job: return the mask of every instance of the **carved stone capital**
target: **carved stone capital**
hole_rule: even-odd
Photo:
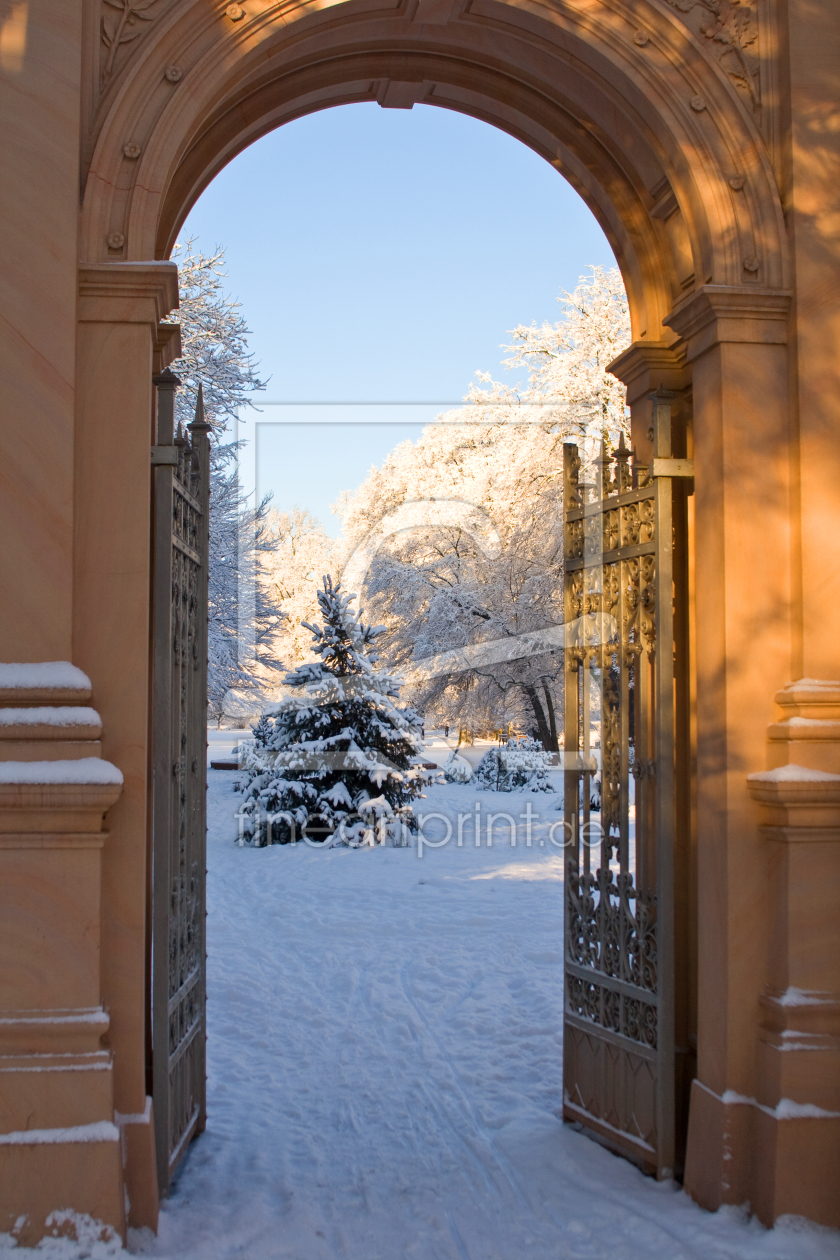
[[[636,341],[608,365],[607,369],[627,386],[627,402],[631,405],[641,398],[645,398],[653,391],[661,388],[678,391],[686,387],[689,383],[686,371],[685,349],[683,345],[658,341]]]
[[[787,340],[787,318],[791,300],[790,291],[716,285],[707,285],[678,304],[662,322],[682,339],[686,359],[689,363],[719,343],[785,344]]]
[[[162,320],[179,306],[178,289],[178,271],[175,263],[164,261],[145,262],[85,263],[79,269],[79,319],[84,322],[129,323],[148,323],[155,331],[156,340],[160,337],[159,326]]]

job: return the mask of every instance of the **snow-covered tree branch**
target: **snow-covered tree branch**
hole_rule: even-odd
[[[592,456],[602,438],[615,442],[628,425],[624,386],[605,369],[630,341],[628,309],[619,271],[592,268],[573,294],[562,295],[563,318],[555,324],[514,328],[506,366],[529,370],[526,387],[502,385],[485,373],[469,391],[465,407],[446,413],[416,441],[400,444],[356,491],[344,495],[337,508],[343,518],[345,558],[358,551],[377,530],[381,520],[407,503],[430,504],[428,518],[383,540],[365,578],[365,603],[387,626],[390,660],[408,673],[415,703],[431,718],[482,731],[512,723],[536,734],[545,748],[557,749],[560,650],[496,652],[502,663],[430,673],[430,662],[453,650],[511,641],[562,623],[563,530],[562,445],[574,439]],[[464,524],[483,512],[499,539],[498,550],[488,550],[485,540]],[[452,523],[442,524],[446,501],[451,505]]]
[[[224,294],[224,249],[205,256],[191,241],[176,246],[172,256],[179,266],[180,308],[171,318],[181,324],[182,355],[171,367],[183,383],[176,395],[176,420],[184,426],[193,419],[199,386],[203,387],[205,417],[211,425],[211,485],[210,508],[208,709],[211,716],[219,718],[225,693],[231,688],[256,689],[278,663],[269,644],[281,614],[262,578],[261,561],[272,545],[267,526],[269,501],[253,504],[242,492],[237,476],[236,443],[224,439],[236,414],[251,405],[252,392],[265,388],[247,346],[248,328],[238,304]],[[243,588],[254,593],[246,602],[241,599]]]

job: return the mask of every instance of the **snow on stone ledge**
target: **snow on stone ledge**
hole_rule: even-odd
[[[91,690],[91,681],[80,669],[65,661],[31,663],[0,663],[0,689],[36,689]]]
[[[774,725],[793,728],[796,727],[811,727],[824,729],[838,725],[838,719],[812,718],[808,718],[800,716],[795,716],[784,719]]]
[[[44,784],[119,785],[123,784],[123,776],[120,770],[109,762],[98,758],[91,757],[72,760],[38,761],[12,761],[0,762],[0,784]]]
[[[77,706],[37,706],[25,708],[0,708],[0,726],[37,725],[61,727],[70,726],[101,726],[101,718],[93,708]]]
[[[839,1112],[827,1110],[814,1104],[807,1103],[801,1104],[787,1098],[782,1098],[775,1108],[774,1114],[777,1119],[786,1120],[806,1118],[827,1119],[835,1119],[840,1117]]]
[[[749,1105],[778,1120],[789,1120],[806,1118],[829,1119],[840,1118],[840,1113],[827,1110],[811,1103],[798,1103],[788,1098],[782,1098],[774,1108],[758,1103],[754,1097],[741,1094],[728,1088],[721,1096],[721,1101],[726,1105]],[[714,1094],[704,1086],[707,1092]]]
[[[85,1125],[63,1128],[25,1130],[0,1134],[0,1145],[34,1145],[88,1142],[119,1142],[119,1129],[110,1121],[100,1121]]]
[[[840,782],[840,775],[804,767],[794,763],[785,765],[771,770],[752,773],[747,776],[749,782],[779,783],[786,782]]]
[[[832,994],[803,990],[794,986],[790,986],[774,1000],[780,1005],[786,1007],[820,1006],[827,1005],[833,1005],[834,999]]]

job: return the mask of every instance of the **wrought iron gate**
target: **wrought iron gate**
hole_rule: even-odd
[[[152,822],[152,1081],[159,1186],[164,1195],[190,1140],[205,1127],[205,951],[207,609],[209,446],[201,393],[189,433],[174,430],[174,396],[180,380],[168,370],[157,378],[157,444],[153,447],[152,576],[151,818]]]
[[[674,864],[676,833],[673,505],[685,503],[684,495],[674,495],[672,478],[691,475],[694,464],[671,456],[670,394],[653,397],[653,465],[639,466],[623,443],[610,455],[603,445],[584,482],[578,448],[568,443],[564,449],[565,531],[565,826],[567,839],[565,923],[564,1119],[582,1124],[602,1142],[660,1177],[672,1176],[675,1165],[675,1001]]]

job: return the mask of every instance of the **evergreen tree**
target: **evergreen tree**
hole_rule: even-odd
[[[321,625],[305,623],[313,638],[314,662],[301,665],[286,676],[284,683],[290,694],[254,728],[255,748],[249,758],[242,787],[245,797],[241,813],[244,834],[252,844],[287,843],[301,839],[352,846],[406,842],[407,832],[417,830],[411,802],[420,792],[421,774],[410,761],[421,749],[421,718],[411,709],[396,706],[402,681],[378,668],[375,644],[384,628],[366,626],[349,605],[356,596],[343,594],[339,583],[326,576],[318,596]]]

